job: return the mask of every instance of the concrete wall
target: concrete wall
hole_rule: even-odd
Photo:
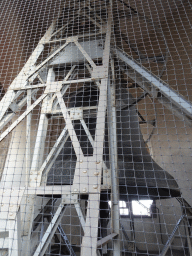
[[[180,206],[176,199],[165,199],[161,200],[156,200],[156,208],[157,206],[156,213],[151,217],[134,217],[134,225],[135,235],[136,247],[138,251],[147,251],[154,252],[158,255],[162,250],[167,241],[181,216],[182,215]],[[183,223],[182,222],[175,235],[175,237],[171,247],[172,249],[183,250],[186,242],[185,232]],[[132,230],[130,224],[130,218],[121,218],[121,222],[125,229],[129,237],[131,242],[131,232]],[[125,249],[128,248],[128,243],[124,243]]]
[[[190,205],[192,204],[192,129],[184,121],[179,119],[157,101],[155,101],[157,120],[157,127],[148,145],[150,151],[154,159],[158,164],[172,175],[176,180],[182,193],[183,198],[187,200]],[[167,68],[163,75],[162,79],[184,96],[191,101],[192,97],[191,85],[192,81],[191,63],[192,49],[191,45],[192,35],[192,30],[190,25],[192,22],[192,13],[191,4],[186,1],[175,7],[175,11],[166,17],[165,13],[161,15],[159,20],[156,19],[154,12],[152,16],[162,30],[168,43],[169,56],[167,64]],[[155,218],[135,218],[136,245],[139,250],[143,250],[156,251],[161,250],[181,215],[182,215],[179,204],[175,199],[169,199],[165,200],[159,200],[155,202],[159,210],[160,214]],[[149,35],[145,34],[147,26],[144,22],[143,29],[144,37],[136,36],[135,42],[143,54],[147,52],[154,56],[153,51],[165,54],[165,46],[161,36],[153,33],[149,30]],[[153,104],[149,98],[139,103],[139,110],[147,120],[151,120],[155,117]],[[172,248],[183,250],[187,239],[181,237],[186,235],[185,233],[182,222],[181,228],[177,232],[176,237],[172,244]],[[154,63],[151,63],[145,66],[158,75],[162,65]],[[147,139],[153,128],[149,125],[142,125],[141,128],[145,139]],[[130,231],[129,220],[123,218],[122,222],[126,229]],[[135,58],[139,58],[131,51],[129,53]],[[158,42],[159,47],[153,47]],[[130,39],[134,40],[133,35]],[[132,29],[134,27],[132,22]],[[130,232],[127,233],[131,236]],[[160,234],[162,231],[162,237]]]

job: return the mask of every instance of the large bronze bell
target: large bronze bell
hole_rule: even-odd
[[[126,89],[122,88],[116,91],[117,105],[117,126],[118,156],[119,186],[120,200],[141,199],[147,199],[151,198],[156,199],[174,197],[178,197],[180,194],[176,181],[168,172],[164,170],[153,160],[148,151],[144,142],[140,127],[135,105],[131,104],[133,99]],[[49,173],[47,181],[48,185],[67,185],[72,184],[76,163],[76,157],[70,138],[69,138],[63,148]],[[95,106],[98,104],[99,94],[99,90],[94,86],[90,85],[90,86],[82,88],[70,97],[69,107],[82,107]],[[84,155],[88,156],[92,154],[93,150],[85,132],[78,119],[75,122],[75,130],[84,154]],[[103,159],[109,169],[110,169],[107,116],[106,118],[105,134],[104,143],[104,150]],[[96,114],[90,112],[84,119],[94,139],[96,123]]]

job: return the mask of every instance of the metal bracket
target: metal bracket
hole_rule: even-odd
[[[70,114],[71,120],[79,120],[83,119],[83,109],[81,108],[70,108],[69,111],[70,109]]]

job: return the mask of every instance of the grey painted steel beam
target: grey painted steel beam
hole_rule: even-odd
[[[58,208],[46,231],[42,239],[33,256],[37,256],[44,255],[45,251],[46,253],[47,248],[49,245],[53,236],[55,233],[62,218],[64,213],[65,205],[62,203],[61,203]]]
[[[170,236],[165,245],[160,255],[158,256],[165,256],[167,251],[168,251],[169,248],[175,236],[175,234],[181,222],[186,216],[184,215],[182,215],[178,221]]]
[[[117,236],[119,235],[120,226],[119,205],[119,192],[118,188],[119,186],[118,181],[117,160],[117,144],[116,123],[116,117],[115,96],[115,81],[114,64],[113,60],[111,60],[112,72],[112,83],[110,83],[110,77],[109,75],[108,84],[108,88],[107,109],[108,123],[109,143],[109,147],[111,167],[111,182],[112,186],[111,195],[111,216],[112,226],[113,232],[117,234]],[[117,239],[113,241],[114,245],[114,250],[113,255],[116,256],[120,255],[120,241],[119,237],[116,237],[118,238]]]
[[[113,233],[111,233],[111,234],[99,240],[98,239],[97,246],[100,247],[108,243],[109,242],[119,234]]]
[[[132,69],[127,70],[122,66],[120,66],[120,68],[124,74],[125,74],[129,77],[136,83],[153,98],[156,99],[169,110],[180,119],[185,121],[187,125],[192,126],[192,118],[191,118],[187,115],[178,107],[171,103],[170,99],[169,99],[163,95],[158,96],[158,91],[156,88],[152,87],[150,83],[143,77],[137,73]]]
[[[192,118],[192,103],[188,101],[181,95],[174,90],[167,84],[144,68],[144,67],[140,65],[128,55],[124,52],[117,48],[113,48],[113,52],[117,57],[120,61],[121,61],[126,65],[132,69],[130,71],[126,70],[126,74],[132,78],[134,80],[139,80],[138,83],[144,89],[154,97],[152,88],[158,89],[161,93],[167,100],[167,105],[169,101],[170,109],[172,109],[173,108],[175,112],[183,112],[188,118]],[[134,79],[134,75],[136,78],[136,74],[139,74],[139,79],[137,78]]]

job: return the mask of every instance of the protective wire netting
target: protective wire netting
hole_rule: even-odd
[[[106,255],[162,255],[192,255],[191,239],[192,199],[191,143],[192,139],[192,93],[191,89],[192,77],[192,6],[189,0],[72,0],[19,0],[6,0],[1,2],[0,45],[0,130],[0,256],[49,255],[95,256]]]

